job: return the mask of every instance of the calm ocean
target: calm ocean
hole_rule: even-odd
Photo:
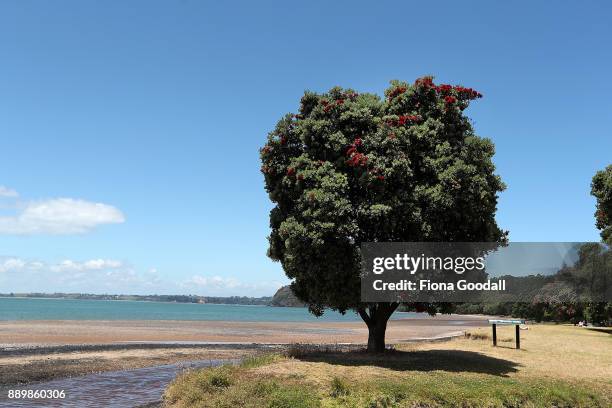
[[[328,311],[320,318],[316,318],[304,308],[234,305],[204,304],[173,303],[161,302],[95,300],[49,299],[27,298],[0,298],[0,320],[192,320],[215,321],[266,321],[270,322],[287,321],[355,321],[360,319],[356,314],[349,312],[344,316],[336,312]],[[407,318],[419,316],[415,313],[396,313],[393,318]]]

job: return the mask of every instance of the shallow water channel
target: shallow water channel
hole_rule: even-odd
[[[156,366],[122,371],[114,371],[29,384],[25,386],[14,386],[2,389],[0,396],[0,407],[71,407],[88,408],[111,407],[115,408],[134,407],[161,400],[164,390],[177,374],[186,369],[199,368],[229,364],[237,364],[241,360],[233,359],[231,360],[205,360],[174,364]],[[60,399],[8,399],[8,389],[29,390],[63,390],[66,398]]]

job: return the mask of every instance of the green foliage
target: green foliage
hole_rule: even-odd
[[[214,387],[223,388],[228,387],[231,385],[231,381],[227,373],[225,372],[216,372],[211,375],[209,379],[210,384]]]
[[[360,243],[365,242],[404,241],[504,241],[507,235],[496,225],[495,216],[498,193],[504,189],[503,181],[494,173],[492,141],[475,135],[469,120],[463,113],[471,100],[482,96],[468,87],[433,84],[432,77],[424,77],[411,84],[394,80],[386,91],[384,100],[373,94],[358,94],[350,89],[334,88],[323,94],[307,92],[302,96],[299,114],[284,116],[269,135],[267,144],[261,149],[262,171],[265,177],[265,187],[275,205],[270,215],[269,257],[281,262],[288,277],[293,280],[292,289],[297,296],[308,304],[312,312],[319,315],[326,306],[341,311],[365,308],[360,302]],[[435,305],[423,305],[427,311],[436,311]]]
[[[245,368],[254,368],[273,363],[283,358],[280,354],[270,353],[263,354],[249,357],[242,360],[240,367]]]
[[[231,376],[233,371],[233,367],[224,366],[219,367],[215,367],[205,371],[205,375],[198,377],[198,387],[204,389],[214,391],[220,388],[230,387],[231,383]]]
[[[600,325],[609,325],[612,320],[612,302],[591,302],[586,305],[584,309],[584,316],[587,321],[596,323]]]
[[[265,397],[271,395],[279,389],[279,385],[277,381],[271,380],[261,380],[256,382],[255,383],[253,389],[253,395],[257,397]]]
[[[303,386],[281,385],[271,393],[267,407],[270,408],[317,408],[321,406],[320,400],[314,391]]]
[[[612,246],[612,165],[608,165],[605,170],[597,172],[593,178],[591,186],[591,193],[597,200],[595,216],[597,228],[601,230],[601,236],[603,241]]]
[[[334,377],[331,382],[331,391],[330,396],[338,398],[336,397],[344,396],[348,395],[350,392],[349,387],[345,380],[342,379],[338,377]]]
[[[315,392],[307,386],[291,381],[279,381],[268,376],[254,375],[250,374],[255,360],[250,363],[238,367],[228,366],[189,371],[178,376],[168,388],[164,395],[164,406],[187,408],[201,407],[206,408],[228,408],[241,407],[258,408],[262,407],[275,408],[315,408],[320,407],[320,401]],[[262,358],[256,361],[257,366],[273,363],[280,356],[272,355],[269,359]]]

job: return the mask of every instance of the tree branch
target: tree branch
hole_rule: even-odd
[[[371,321],[371,319],[370,317],[365,310],[360,308],[358,311],[359,314],[366,324],[367,325],[369,325]]]

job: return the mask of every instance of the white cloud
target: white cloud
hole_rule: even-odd
[[[87,232],[100,225],[109,224],[123,223],[126,219],[120,210],[108,204],[96,203],[78,199],[63,198],[28,202],[21,212],[14,216],[0,216],[0,234],[9,234],[25,235],[38,234],[75,234]]]
[[[218,296],[242,295],[253,296],[261,296],[273,294],[277,289],[283,285],[280,281],[260,281],[255,283],[245,282],[232,277],[194,275],[189,279],[182,282],[180,286],[190,291],[194,289],[205,291],[205,295]]]
[[[232,289],[240,286],[241,284],[237,279],[233,278],[226,278],[219,276],[206,277],[204,276],[195,275],[190,279],[184,282],[184,286],[191,286],[191,285],[203,288],[226,289]]]
[[[51,262],[33,259],[28,259],[12,256],[0,256],[0,293],[10,293],[42,292],[129,294],[195,294],[209,296],[270,296],[285,283],[275,280],[248,282],[234,277],[194,275],[190,278],[181,280],[161,274],[156,268],[152,267],[139,269],[128,262],[112,259],[96,258],[81,260],[67,259]]]
[[[122,268],[124,265],[121,261],[100,259],[94,259],[81,262],[70,260],[64,260],[54,265],[49,266],[51,271],[58,272],[76,271],[75,272],[106,270]]]
[[[17,197],[20,195],[14,190],[0,185],[0,197],[13,198]]]
[[[27,264],[25,261],[19,258],[14,258],[10,257],[12,258],[5,258],[1,260],[0,261],[0,273],[4,272],[13,271],[18,271],[23,269]]]
[[[122,261],[110,259],[91,259],[82,261],[67,259],[57,262],[48,262],[24,259],[17,257],[0,257],[0,292],[77,292],[84,293],[145,294],[161,293],[167,291],[176,293],[176,285],[162,281],[157,271],[153,268],[140,273],[130,264]]]

